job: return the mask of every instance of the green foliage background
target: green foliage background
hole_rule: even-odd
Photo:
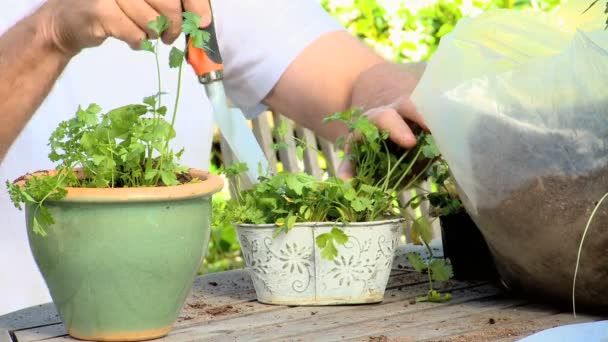
[[[427,60],[437,48],[441,38],[452,30],[460,18],[474,16],[492,8],[500,8],[549,11],[562,4],[564,0],[395,0],[318,0],[324,8],[354,35],[358,37],[388,59],[401,62]],[[200,269],[201,273],[214,272],[243,267],[236,234],[229,222],[220,222],[214,218],[212,236],[207,257]],[[221,208],[225,205],[225,200],[218,196],[214,201],[214,206]],[[211,169],[216,169],[217,158],[213,158]],[[217,156],[219,151],[215,149],[212,155]]]

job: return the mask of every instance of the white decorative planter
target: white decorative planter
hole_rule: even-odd
[[[251,275],[257,295],[258,301],[270,304],[293,305],[322,305],[345,304],[376,303],[382,301],[390,273],[395,249],[401,230],[403,219],[390,220],[364,223],[355,223],[339,226],[350,239],[346,244],[337,246],[338,256],[332,261],[321,258],[321,252],[314,241],[318,235],[329,232],[337,224],[333,223],[299,223],[289,232],[273,238],[273,234],[277,228],[275,225],[237,225],[236,227],[247,269]]]

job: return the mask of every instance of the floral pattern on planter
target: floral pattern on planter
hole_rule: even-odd
[[[318,235],[331,231],[333,224],[299,224],[287,234],[281,234],[274,239],[272,236],[276,228],[270,225],[254,226],[250,225],[236,226],[247,268],[252,277],[259,301],[267,303],[300,305],[309,304],[347,304],[377,302],[382,300],[389,275],[394,253],[401,227],[401,222],[397,220],[376,222],[367,225],[359,224],[341,227],[350,239],[346,244],[337,246],[338,256],[332,261],[321,258],[321,251],[316,247],[315,240]]]

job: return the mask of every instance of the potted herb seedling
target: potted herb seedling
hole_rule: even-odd
[[[74,118],[60,123],[50,138],[50,159],[58,164],[54,170],[29,174],[7,184],[12,200],[19,209],[24,204],[31,250],[68,333],[78,339],[106,341],[129,341],[150,339],[166,335],[176,319],[191,286],[208,244],[211,219],[211,196],[223,187],[222,179],[201,170],[188,169],[178,164],[181,153],[172,150],[169,143],[175,135],[174,127],[180,90],[179,82],[170,121],[165,120],[168,110],[163,104],[160,78],[158,93],[145,98],[142,104],[131,104],[105,112],[95,103],[85,109],[79,108]],[[200,17],[185,12],[184,31],[201,39]],[[170,56],[170,67],[179,68],[180,78],[185,53],[173,47]],[[159,37],[169,25],[168,19],[162,15],[148,25]],[[155,54],[158,69],[158,42],[143,41],[142,48]]]
[[[225,220],[235,222],[245,262],[253,280],[258,300],[265,303],[295,305],[319,305],[372,303],[382,301],[398,239],[402,230],[403,218],[397,199],[398,189],[420,179],[437,154],[431,139],[425,133],[420,136],[420,143],[414,150],[406,151],[396,157],[389,153],[388,134],[380,131],[357,109],[331,115],[326,121],[341,121],[347,124],[351,133],[358,133],[361,138],[353,144],[349,157],[357,167],[357,176],[349,181],[333,178],[321,180],[306,174],[283,172],[263,178],[249,190],[240,191],[237,175],[245,170],[242,164],[237,164],[226,169],[226,175],[235,179],[236,195],[221,214],[225,215]],[[411,171],[418,165],[423,165],[418,174]],[[282,148],[285,143],[279,142],[275,147]]]
[[[430,207],[430,216],[440,220],[444,257],[448,259],[452,265],[454,277],[461,280],[495,280],[498,276],[493,259],[485,240],[476,224],[467,213],[458,194],[455,182],[449,173],[449,169],[446,161],[442,159],[429,170],[430,177],[434,180],[434,191],[419,196],[418,200],[428,200]]]

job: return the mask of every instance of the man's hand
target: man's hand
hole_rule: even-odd
[[[172,43],[179,35],[181,31],[182,15],[182,1],[178,0],[49,0],[38,10],[44,19],[40,24],[44,26],[44,31],[60,51],[74,56],[83,49],[100,45],[107,37],[113,37],[125,41],[132,49],[139,49],[142,40],[148,38],[157,38],[154,33],[146,26],[149,22],[154,20],[160,15],[165,15],[171,21],[171,25],[161,38],[167,44]],[[183,9],[200,15],[202,19],[201,23],[203,27],[208,25],[211,20],[210,6],[208,0],[183,0]]]
[[[425,63],[395,64],[386,62],[377,65],[362,73],[354,84],[351,105],[355,107],[362,107],[365,111],[363,115],[368,116],[369,120],[382,130],[389,132],[390,139],[398,145],[407,149],[413,148],[416,144],[416,135],[420,129],[428,130],[423,118],[417,111],[410,97],[424,71]],[[351,179],[356,173],[354,165],[345,159],[340,165],[338,171],[338,177],[345,179]],[[350,147],[347,143],[345,147],[345,154],[350,153]],[[351,136],[347,140],[357,139]]]
[[[0,152],[0,162],[11,145],[48,93],[59,76],[72,57],[83,49],[99,45],[110,36],[127,42],[133,49],[138,49],[144,38],[158,38],[148,29],[147,24],[163,14],[171,21],[171,25],[161,38],[167,43],[173,42],[178,36],[181,30],[182,16],[182,1],[178,0],[48,0],[32,15],[23,19],[0,37],[0,73],[3,81],[0,85]],[[201,26],[207,26],[211,20],[210,8],[208,0],[183,0],[183,10],[195,13],[202,17]]]
[[[417,84],[424,70],[425,64],[397,64],[388,62],[346,31],[336,31],[325,34],[312,43],[294,60],[273,89],[265,99],[265,103],[275,110],[291,118],[299,124],[312,130],[317,134],[331,141],[348,134],[347,126],[340,122],[324,123],[323,119],[328,115],[355,107],[362,107],[369,119],[382,129],[389,131],[391,139],[397,144],[405,148],[412,148],[416,143],[412,130],[426,129],[426,125],[410,100],[410,96]],[[350,178],[355,174],[351,163],[343,163],[339,169],[339,175],[344,178]]]

